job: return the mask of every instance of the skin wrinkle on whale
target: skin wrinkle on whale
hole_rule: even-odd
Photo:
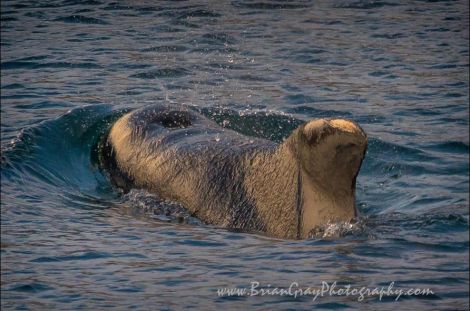
[[[109,173],[113,182],[124,189],[143,188],[164,198],[181,203],[194,216],[208,224],[253,232],[261,232],[276,237],[294,239],[308,237],[309,232],[315,227],[329,222],[348,221],[358,215],[355,205],[355,183],[367,146],[367,137],[363,130],[352,121],[340,119],[316,119],[301,125],[281,144],[259,138],[249,137],[225,128],[184,106],[156,104],[129,113],[117,120],[110,130],[103,153],[103,166]]]

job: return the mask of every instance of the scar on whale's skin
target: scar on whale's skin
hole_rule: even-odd
[[[355,122],[343,119],[317,119],[301,124],[281,145],[271,141],[247,136],[224,128],[185,106],[165,105],[161,104],[144,107],[124,115],[111,128],[102,152],[102,165],[116,185],[126,190],[133,188],[143,188],[155,193],[162,198],[179,202],[194,216],[208,224],[254,232],[260,232],[276,237],[293,239],[306,238],[312,229],[329,222],[348,221],[357,216],[355,204],[355,190],[356,180],[367,146],[367,135]]]

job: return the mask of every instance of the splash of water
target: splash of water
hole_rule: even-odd
[[[327,238],[336,238],[343,237],[351,235],[357,236],[366,233],[367,225],[367,218],[361,218],[356,218],[349,222],[329,222],[323,225],[316,226],[309,232],[308,237],[312,239],[318,238],[322,239]]]
[[[196,218],[191,216],[190,214],[181,204],[174,202],[162,199],[156,195],[141,189],[132,189],[122,197],[124,205],[131,209],[134,213],[141,214],[160,221],[174,223],[180,223],[196,225],[202,225],[201,221]]]

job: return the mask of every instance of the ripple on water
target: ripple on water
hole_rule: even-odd
[[[89,251],[91,252],[79,252],[75,254],[71,255],[63,256],[55,256],[39,257],[32,260],[30,262],[45,263],[55,262],[74,261],[83,261],[100,259],[117,258],[147,258],[143,255],[138,253],[129,253],[117,254],[113,253],[101,252]]]
[[[1,88],[4,89],[19,89],[24,88],[26,87],[22,84],[18,83],[11,83],[13,84],[2,85]]]
[[[427,149],[441,152],[450,153],[455,153],[464,155],[468,155],[469,153],[469,146],[468,142],[454,141],[448,141],[446,142],[434,143],[428,144],[424,146],[423,147]]]
[[[56,21],[67,23],[92,24],[95,25],[108,25],[109,23],[104,20],[96,18],[83,16],[84,15],[70,15],[72,16],[60,17],[53,20]]]
[[[41,102],[36,102],[28,104],[22,104],[14,105],[15,108],[24,109],[41,109],[56,108],[73,107],[73,105],[67,102],[61,102],[43,101],[39,101]]]
[[[185,46],[179,45],[164,45],[162,46],[156,46],[148,48],[143,49],[140,51],[145,52],[154,52],[165,53],[184,52],[188,50],[189,49]]]
[[[349,1],[345,1],[341,4],[335,6],[336,8],[351,9],[367,9],[365,10],[380,8],[385,7],[389,7],[398,6],[401,4],[393,2],[380,1],[372,0],[374,1],[364,0],[357,1],[355,0],[351,0]]]
[[[188,70],[184,68],[161,68],[163,69],[158,69],[139,73],[131,75],[130,77],[132,78],[147,79],[170,78],[176,78],[186,76],[191,74],[191,71]]]
[[[16,285],[6,290],[11,291],[16,291],[23,292],[36,293],[44,291],[53,290],[54,290],[54,288],[45,284],[35,282],[33,283]]]
[[[231,2],[234,7],[241,8],[251,9],[270,10],[296,9],[300,9],[310,7],[313,1],[290,1],[287,3],[284,1],[259,2],[241,0],[236,0]]]
[[[176,18],[181,19],[188,19],[196,17],[211,18],[217,18],[222,16],[222,15],[213,11],[208,10],[204,9],[197,9],[195,10],[191,10],[187,12],[183,13]]]
[[[86,62],[81,63],[61,62],[55,62],[41,63],[26,61],[7,61],[1,63],[1,70],[26,69],[35,69],[54,68],[77,69],[75,68],[84,69],[99,69],[103,67],[96,63]]]
[[[323,109],[319,109],[313,108],[309,106],[303,105],[299,105],[301,106],[297,106],[287,109],[286,112],[288,113],[301,115],[310,117],[315,118],[331,118],[335,117],[344,118],[351,118],[353,117],[351,113],[346,111],[340,111]]]

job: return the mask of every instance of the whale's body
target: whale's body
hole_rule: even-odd
[[[261,232],[280,238],[305,238],[310,230],[316,226],[334,221],[348,221],[357,215],[354,202],[355,182],[367,145],[367,137],[360,127],[350,121],[340,119],[332,120],[319,119],[301,125],[280,145],[267,140],[245,136],[232,130],[225,129],[201,115],[183,106],[165,105],[153,105],[130,112],[119,119],[110,130],[103,153],[104,165],[115,184],[125,189],[134,187],[147,189],[163,198],[179,202],[194,216],[206,223],[224,227]]]

